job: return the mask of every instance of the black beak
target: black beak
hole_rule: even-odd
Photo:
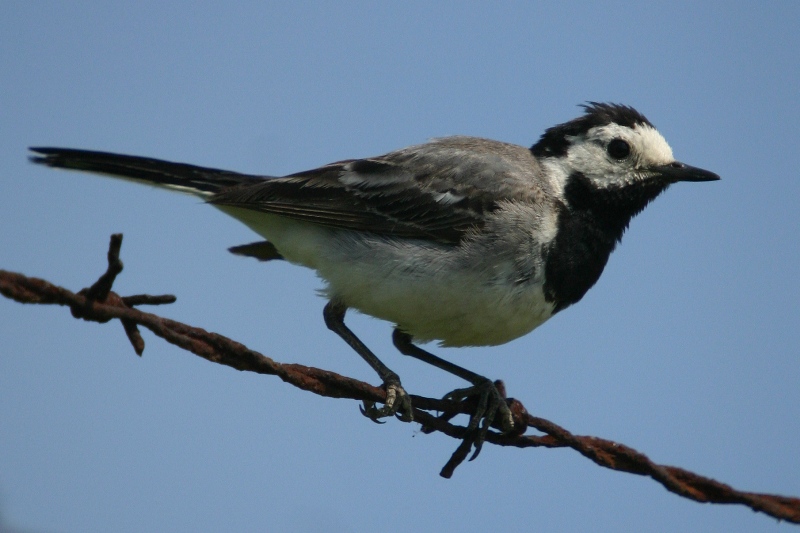
[[[715,181],[720,179],[720,176],[712,172],[684,164],[676,161],[668,164],[652,168],[651,170],[655,172],[670,183],[680,182],[678,181],[696,182]]]

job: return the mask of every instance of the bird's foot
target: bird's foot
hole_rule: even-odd
[[[464,441],[469,442],[474,446],[474,452],[470,459],[475,459],[480,452],[488,431],[493,424],[504,433],[512,432],[515,426],[511,410],[506,400],[504,388],[501,382],[494,382],[484,377],[483,380],[470,387],[455,390],[445,395],[444,399],[456,401],[462,401],[474,398],[476,402],[476,407],[470,419]]]
[[[377,407],[375,402],[364,400],[363,405],[360,409],[362,414],[377,423],[384,423],[379,419],[396,415],[401,421],[408,422],[413,422],[413,409],[410,397],[403,388],[399,380],[395,378],[390,378],[384,384],[384,388],[386,392],[386,401],[382,407]]]

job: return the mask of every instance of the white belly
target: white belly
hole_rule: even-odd
[[[377,256],[374,261],[367,261],[346,265],[322,265],[318,272],[329,283],[326,295],[339,297],[348,305],[366,314],[387,320],[395,324],[421,342],[436,340],[445,346],[477,346],[502,344],[528,333],[551,316],[553,306],[545,301],[541,286],[513,287],[489,284],[476,273],[465,271],[453,271],[431,275],[404,271],[396,267],[392,273],[387,273],[386,263],[381,263]]]

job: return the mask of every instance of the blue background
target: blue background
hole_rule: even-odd
[[[467,134],[531,145],[546,127],[571,119],[587,99],[633,104],[660,128],[679,160],[720,173],[722,182],[676,185],[636,218],[597,286],[580,302],[533,333],[499,348],[434,350],[440,355],[505,383],[530,410],[579,434],[597,435],[636,447],[658,462],[687,468],[745,490],[800,496],[800,293],[798,148],[800,144],[800,2],[636,2],[549,4],[522,2],[404,2],[402,6],[364,2],[245,3],[226,7],[208,2],[138,2],[4,2],[0,19],[0,268],[36,275],[78,291],[104,271],[108,235],[122,231],[125,268],[115,287],[119,293],[175,293],[179,302],[155,312],[230,336],[280,361],[302,363],[377,382],[370,369],[324,326],[314,273],[286,264],[262,264],[227,254],[226,247],[255,239],[248,229],[193,198],[100,177],[53,171],[26,162],[27,145],[53,145],[118,151],[253,173],[286,174],[345,158],[370,156],[446,134]],[[601,469],[571,450],[485,448],[479,460],[461,466],[451,481],[437,476],[457,442],[393,420],[379,427],[360,416],[356,402],[321,398],[268,378],[210,364],[147,334],[144,358],[135,357],[119,326],[76,322],[65,308],[25,306],[0,298],[0,531],[35,532],[432,530],[437,531],[771,531],[788,527],[743,507],[700,505],[669,493],[650,479]],[[397,354],[390,344],[391,325],[352,313],[348,324],[400,374],[411,393],[439,396],[462,382]]]

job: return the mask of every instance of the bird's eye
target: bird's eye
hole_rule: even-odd
[[[615,159],[620,160],[625,159],[630,153],[630,145],[625,141],[621,139],[617,138],[610,141],[607,147],[607,151],[610,156]]]

